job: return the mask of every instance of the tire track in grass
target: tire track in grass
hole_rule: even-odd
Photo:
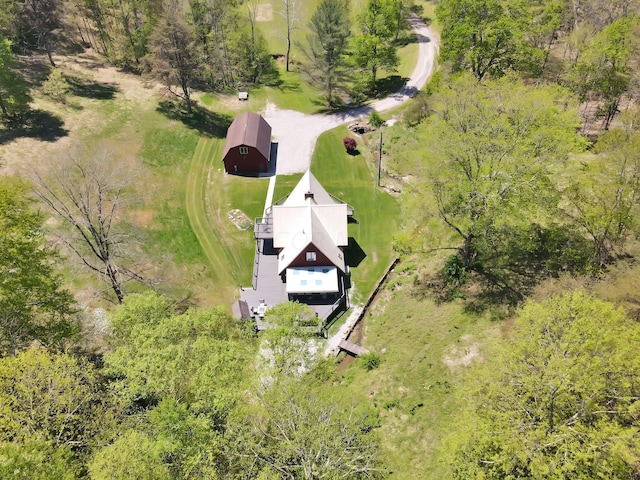
[[[234,273],[234,269],[228,258],[229,256],[228,248],[221,235],[221,228],[213,223],[207,214],[206,201],[209,174],[220,147],[220,142],[210,138],[201,138],[196,148],[187,179],[186,192],[186,209],[191,227],[211,266],[211,273],[220,292],[230,293],[239,284]]]

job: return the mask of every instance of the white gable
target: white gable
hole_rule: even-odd
[[[287,206],[299,206],[311,203],[317,205],[328,205],[340,203],[330,196],[308,169],[307,171],[300,180],[283,204]]]
[[[311,207],[306,207],[297,224],[292,228],[286,236],[284,234],[280,236],[281,241],[285,240],[282,247],[278,257],[278,272],[281,273],[311,244],[330,260],[333,266],[334,265],[344,272],[345,268],[344,254],[341,249],[335,243],[314,211]]]
[[[348,205],[332,197],[326,191],[313,175],[307,171],[283,203],[272,207],[271,212],[273,223],[273,237],[274,247],[280,250],[278,261],[278,272],[282,273],[311,243],[340,270],[345,271],[344,255],[340,247],[348,246]]]

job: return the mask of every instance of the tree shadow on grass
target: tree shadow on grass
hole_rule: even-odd
[[[398,75],[393,75],[377,80],[376,83],[375,90],[375,94],[374,98],[378,99],[385,98],[401,90],[409,79],[406,77],[402,77]]]
[[[156,110],[170,119],[180,121],[188,127],[198,131],[201,135],[218,138],[224,138],[233,119],[228,115],[216,113],[195,104],[192,107],[192,112],[190,115],[184,108],[182,103],[171,101],[161,101]]]
[[[84,80],[74,76],[65,76],[70,86],[70,90],[73,95],[86,98],[90,98],[100,100],[112,100],[119,91],[120,91],[118,87],[113,85]]]
[[[42,141],[53,142],[69,134],[68,130],[64,128],[64,123],[62,119],[46,111],[38,109],[34,109],[24,113],[19,122],[15,122],[0,129],[0,144],[5,144],[22,137],[30,138],[34,138]]]
[[[467,309],[476,313],[497,305],[515,307],[527,298],[539,283],[548,278],[558,277],[562,273],[579,273],[588,268],[590,257],[590,250],[588,241],[578,233],[567,227],[554,225],[546,226],[532,224],[520,228],[514,227],[501,229],[498,241],[492,242],[487,250],[482,268],[476,269],[479,288],[477,294],[469,298]]]

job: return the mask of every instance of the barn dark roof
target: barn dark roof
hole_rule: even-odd
[[[236,117],[228,129],[225,146],[223,154],[223,160],[231,148],[243,145],[254,147],[267,159],[269,160],[271,144],[271,126],[266,122],[262,116],[256,113],[249,112],[245,112]]]

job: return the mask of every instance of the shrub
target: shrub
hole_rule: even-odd
[[[360,356],[363,363],[364,368],[368,371],[378,368],[380,364],[380,356],[375,353],[367,353]]]
[[[357,143],[355,139],[351,137],[346,137],[344,138],[343,139],[343,143],[345,148],[347,152],[351,153],[355,151],[357,147]]]
[[[381,126],[385,123],[385,121],[379,114],[376,110],[372,110],[369,116],[369,122],[373,127],[377,128]]]
[[[42,92],[53,100],[65,104],[71,88],[67,80],[62,71],[58,68],[53,68],[50,73],[46,81],[42,85]]]
[[[446,259],[443,271],[447,283],[452,283],[458,285],[464,285],[468,280],[468,273],[466,269],[463,264],[462,259],[457,255],[451,255]]]

